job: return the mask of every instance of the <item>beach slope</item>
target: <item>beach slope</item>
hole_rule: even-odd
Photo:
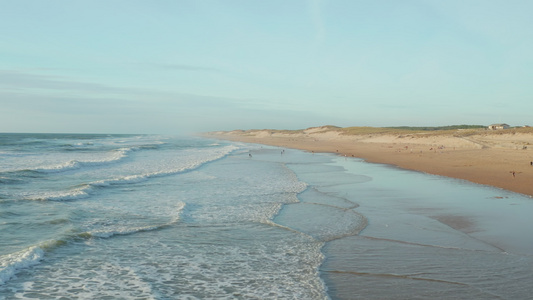
[[[361,158],[371,162],[389,164],[402,168],[462,179],[481,184],[489,185],[533,196],[533,128],[519,128],[500,130],[472,129],[437,130],[415,130],[391,128],[357,127],[341,128],[333,126],[323,126],[299,130],[243,130],[210,132],[203,136],[213,138],[299,149],[308,151],[337,153],[344,156]]]

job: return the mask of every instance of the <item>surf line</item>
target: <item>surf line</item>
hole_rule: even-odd
[[[457,285],[468,286],[468,284],[459,282],[451,281],[436,279],[419,277],[415,277],[411,275],[392,274],[388,273],[380,273],[358,272],[352,271],[332,270],[321,270],[324,272],[339,274],[348,274],[360,276],[379,277],[397,278],[414,280],[434,282],[444,283]]]

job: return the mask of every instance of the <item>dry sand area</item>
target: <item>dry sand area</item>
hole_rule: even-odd
[[[308,151],[336,153],[350,157],[358,157],[370,162],[389,164],[408,169],[434,174],[468,180],[472,182],[494,186],[520,193],[533,196],[533,128],[516,128],[501,130],[469,129],[427,131],[368,127],[356,127],[342,128],[331,126],[324,126],[300,130],[238,130],[226,132],[210,132],[207,136],[221,139],[299,149]]]

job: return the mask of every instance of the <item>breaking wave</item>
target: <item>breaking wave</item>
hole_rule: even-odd
[[[207,155],[200,159],[192,160],[185,164],[179,167],[140,174],[119,176],[109,179],[105,179],[92,182],[75,186],[67,190],[43,192],[35,194],[26,194],[21,197],[25,200],[38,200],[65,201],[83,199],[89,197],[98,189],[129,184],[136,184],[154,178],[173,175],[187,172],[196,169],[205,164],[222,158],[239,148],[234,146],[228,146],[215,151],[211,151],[210,155]]]
[[[37,246],[33,246],[17,252],[1,256],[0,257],[0,285],[4,284],[18,272],[23,269],[37,264],[41,261],[44,256],[44,251],[41,247]]]

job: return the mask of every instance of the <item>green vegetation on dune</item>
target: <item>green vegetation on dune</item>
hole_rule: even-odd
[[[253,135],[259,132],[263,132],[267,131],[271,134],[292,134],[315,133],[338,132],[344,135],[359,135],[382,134],[405,135],[410,135],[414,134],[427,136],[438,135],[468,136],[478,134],[491,135],[525,133],[533,133],[533,127],[518,127],[502,130],[487,130],[487,126],[481,125],[459,125],[439,126],[433,127],[429,126],[419,127],[404,126],[390,127],[370,127],[366,126],[356,127],[341,127],[330,125],[325,126],[311,127],[306,129],[290,130],[266,129],[259,130],[255,129],[243,131],[241,134],[248,135]]]
[[[477,132],[480,130],[485,130],[487,126],[481,125],[451,125],[449,126],[444,126],[432,127],[428,126],[420,127],[403,126],[391,127],[349,127],[343,128],[339,130],[344,134],[350,135],[367,134],[423,134],[428,135],[452,134],[457,133],[460,129],[461,133],[472,132]]]
[[[448,130],[469,129],[484,129],[488,127],[484,125],[450,125],[448,126],[426,127],[413,127],[407,126],[389,127],[387,128],[400,129],[408,130],[421,131],[431,131]]]
[[[393,134],[412,133],[412,131],[407,131],[409,130],[395,128],[379,127],[347,127],[345,128],[341,128],[337,130],[343,134],[349,135],[368,134]]]

